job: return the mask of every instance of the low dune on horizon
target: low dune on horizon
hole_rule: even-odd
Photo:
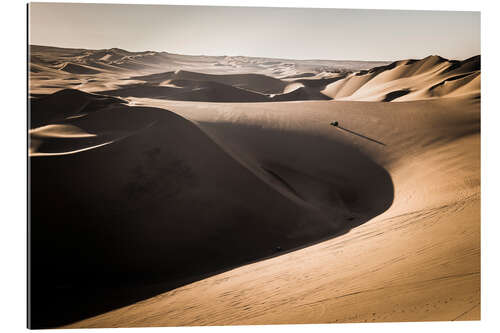
[[[478,320],[480,316],[480,136],[481,72],[480,55],[460,61],[435,56],[389,62],[277,59],[236,56],[192,56],[150,51],[132,52],[115,48],[99,50],[75,49],[30,45],[29,74],[30,284],[31,328],[232,325],[357,322]]]

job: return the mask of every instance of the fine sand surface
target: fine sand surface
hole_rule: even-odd
[[[32,46],[30,88],[32,93],[30,126],[32,327],[106,327],[447,320],[478,320],[480,309],[480,57],[454,62],[435,56],[389,64],[226,57],[185,56],[154,52],[133,53],[117,49],[91,51]]]

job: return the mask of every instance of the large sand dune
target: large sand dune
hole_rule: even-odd
[[[438,57],[378,64],[326,61],[299,61],[261,58],[184,56],[151,51],[135,53],[117,49],[97,50],[63,49],[32,46],[30,143],[32,299],[32,327],[93,327],[302,323],[479,319],[480,304],[479,215],[480,73],[479,56],[463,61],[451,61]],[[95,69],[98,73],[68,73],[61,64],[71,64]]]
[[[76,323],[69,327],[261,324],[439,320],[462,320],[479,319],[480,309],[479,142],[479,102],[461,98],[443,100],[397,103],[355,102],[317,102],[235,106],[231,105],[195,106],[191,103],[168,103],[169,108],[186,117],[198,120],[201,127],[235,156],[239,156],[250,167],[261,160],[284,161],[292,168],[320,175],[329,150],[334,161],[342,161],[344,154],[326,146],[308,143],[317,141],[311,137],[302,144],[293,140],[295,132],[304,132],[325,138],[325,142],[345,141],[364,152],[388,171],[394,184],[394,202],[387,211],[346,234],[307,248],[271,259],[248,265],[193,283],[136,304]],[[290,185],[303,191],[301,195],[313,201],[313,194],[305,189],[303,175],[278,169]],[[347,128],[379,140],[383,145],[345,131],[332,129],[327,124],[331,118],[343,120]],[[298,159],[296,154],[304,154],[308,159]],[[310,181],[308,190],[316,187]],[[334,168],[339,162],[327,165]],[[293,137],[290,141],[282,135]]]
[[[190,122],[164,109],[130,107],[117,103],[92,112],[81,113],[50,127],[45,126],[32,131],[32,137],[41,141],[31,161],[33,235],[32,240],[33,280],[42,283],[40,289],[33,288],[34,296],[50,291],[53,304],[72,302],[64,297],[74,293],[125,284],[154,283],[172,284],[177,281],[225,269],[274,254],[278,250],[287,251],[347,230],[383,212],[392,203],[393,187],[388,173],[362,153],[341,142],[333,142],[296,133],[288,138],[311,152],[305,166],[295,166],[287,160],[263,158],[252,162],[248,169],[235,160]],[[65,307],[51,309],[50,305],[33,302],[38,314],[33,320],[59,320],[75,310]],[[92,149],[82,151],[82,139],[92,140]],[[337,153],[343,155],[344,163],[331,167]],[[274,141],[274,130],[258,136]],[[69,146],[75,144],[72,155]],[[61,146],[61,152],[54,151]]]
[[[407,101],[450,96],[472,95],[471,97],[478,96],[480,92],[479,80],[473,80],[480,75],[480,57],[475,57],[462,61],[450,61],[437,56],[430,56],[424,59],[400,61],[384,66],[354,73],[327,86],[322,93],[336,99],[362,101]]]

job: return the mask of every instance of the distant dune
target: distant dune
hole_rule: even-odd
[[[87,66],[76,64],[70,63],[66,63],[59,69],[62,71],[75,74],[96,74],[101,72],[97,70]]]
[[[367,69],[348,67],[341,62],[331,62],[330,67],[311,64],[305,61],[271,61],[267,59],[239,57],[231,58],[192,56],[183,57],[162,52],[130,52],[118,49],[98,50],[71,50],[34,46],[32,69],[32,93],[55,92],[57,87],[67,88],[70,80],[77,81],[70,87],[121,97],[149,97],[173,100],[215,102],[255,102],[278,101],[319,100],[333,99],[340,100],[396,102],[467,95],[478,96],[480,92],[480,56],[461,61],[449,60],[433,55],[420,60],[403,60]],[[75,78],[54,75],[53,68],[68,74],[75,74]],[[285,90],[294,82],[304,87],[293,92]],[[229,61],[221,70],[211,67],[213,61],[220,65],[222,60]],[[61,64],[57,64],[58,59],[67,60]],[[130,75],[139,71],[142,75]],[[91,75],[92,79],[84,77]],[[165,68],[170,70],[161,72]]]
[[[30,93],[35,94],[43,94],[52,93],[60,89],[68,88],[69,79],[79,84],[71,87],[90,92],[106,91],[124,88],[124,85],[142,83],[148,86],[162,85],[165,81],[179,79],[214,82],[266,95],[281,94],[291,78],[311,77],[320,78],[336,77],[341,73],[354,72],[387,63],[385,62],[341,61],[323,60],[298,60],[224,56],[220,57],[206,56],[188,56],[155,51],[133,52],[115,48],[99,50],[70,49],[31,45],[30,50]],[[131,82],[119,82],[126,79]]]
[[[322,92],[326,95],[339,100],[374,101],[405,101],[418,100],[441,97],[467,95],[476,96],[480,95],[480,57],[474,57],[460,62],[447,60],[437,56],[430,56],[420,60],[410,60],[395,62],[389,65],[352,74],[341,80],[336,81],[328,85]]]
[[[228,85],[212,81],[196,81],[181,79],[168,81],[168,84],[157,86],[147,84],[137,85],[133,84],[132,86],[119,89],[99,92],[104,94],[125,97],[145,97],[176,100],[214,102],[264,102],[269,100],[268,96],[258,93],[238,88]]]
[[[287,84],[287,82],[269,76],[257,74],[238,74],[220,75],[199,73],[180,70],[179,71],[163,73],[137,77],[132,77],[132,79],[138,80],[142,80],[151,84],[159,84],[166,81],[188,80],[194,82],[215,82],[265,94],[281,93]]]
[[[31,247],[31,324],[32,328],[258,324],[458,320],[480,319],[480,55],[463,61],[449,60],[436,56],[392,62],[365,62],[228,57],[186,56],[162,52],[131,52],[117,48],[93,50],[31,46],[29,142]]]
[[[311,88],[307,87],[298,87],[297,89],[281,94],[274,95],[272,98],[273,101],[290,101],[311,100],[328,100],[333,99],[323,94],[316,89]]]

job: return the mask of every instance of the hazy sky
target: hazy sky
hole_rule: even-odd
[[[142,51],[149,50],[185,54],[258,56],[297,59],[366,60],[393,60],[409,58],[422,58],[433,53],[452,59],[464,59],[480,53],[480,12],[411,11],[282,8],[218,7],[153,5],[121,5],[53,3],[31,3],[30,8],[30,44],[96,49],[117,47],[132,51]]]

